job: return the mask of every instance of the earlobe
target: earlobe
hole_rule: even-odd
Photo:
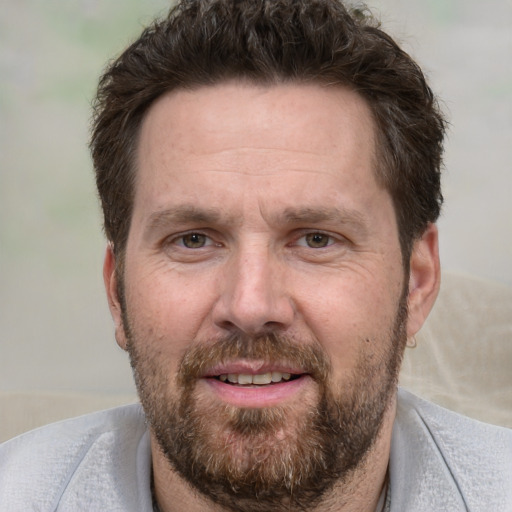
[[[115,330],[115,337],[118,344],[123,350],[126,350],[127,341],[122,318],[122,309],[121,302],[118,295],[118,287],[116,267],[116,261],[112,244],[109,243],[106,249],[103,268],[103,277],[110,311],[114,322]]]
[[[438,233],[437,228],[434,224],[430,224],[421,238],[414,243],[411,255],[410,264],[410,272],[408,302],[408,311],[407,336],[412,337],[418,332],[431,310],[437,297],[440,284],[440,268],[438,244]]]

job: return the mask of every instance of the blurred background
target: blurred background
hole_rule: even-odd
[[[133,389],[127,356],[116,346],[102,282],[102,262],[105,242],[102,234],[100,212],[87,148],[90,107],[98,77],[108,60],[119,53],[155,15],[166,13],[168,0],[0,0],[0,391],[43,390],[131,393]],[[512,0],[372,0],[368,4],[380,17],[384,26],[418,60],[440,97],[451,124],[446,150],[444,182],[445,207],[440,223],[442,268],[512,285]]]

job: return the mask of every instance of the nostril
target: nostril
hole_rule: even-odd
[[[241,333],[247,335],[253,336],[265,334],[276,333],[286,330],[286,326],[278,322],[273,321],[265,322],[262,326],[258,325],[254,325],[253,327],[247,325],[244,327],[231,321],[227,320],[221,320],[223,321],[217,322],[217,326],[224,331],[230,334],[234,334]]]
[[[232,322],[228,320],[221,320],[223,321],[216,322],[217,326],[222,329],[230,333],[237,331],[239,331],[239,328]]]
[[[262,331],[266,333],[271,332],[275,332],[283,330],[287,327],[284,323],[279,322],[275,321],[269,321],[264,324]]]

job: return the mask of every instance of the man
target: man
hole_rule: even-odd
[[[473,422],[396,389],[405,342],[419,330],[434,303],[440,283],[436,222],[441,204],[440,173],[444,120],[419,68],[362,10],[350,12],[335,0],[183,0],[166,19],[155,23],[108,68],[99,85],[91,147],[109,242],[104,265],[104,277],[118,344],[128,351],[142,405],[124,407],[51,426],[13,440],[1,448],[0,494],[4,510],[265,511],[364,511],[511,510],[512,436],[508,430]]]

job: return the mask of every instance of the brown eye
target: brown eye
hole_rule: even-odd
[[[323,248],[329,245],[330,241],[330,237],[328,235],[321,233],[311,233],[306,235],[305,236],[305,240],[308,247],[313,248]]]
[[[200,233],[191,233],[181,237],[182,243],[185,248],[195,249],[204,247],[207,243],[208,238],[204,235]]]

